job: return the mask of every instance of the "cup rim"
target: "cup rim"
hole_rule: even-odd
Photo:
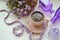
[[[34,11],[31,15],[31,19],[35,22],[40,22],[44,20],[44,16],[42,12],[38,11]],[[43,18],[41,19],[43,20],[37,21],[36,21],[32,19],[32,15],[34,14],[37,13],[41,14]]]

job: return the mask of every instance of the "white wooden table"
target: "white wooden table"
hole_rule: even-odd
[[[4,23],[4,17],[6,17],[7,13],[5,12],[1,12],[0,15],[0,40],[29,40],[29,36],[28,38],[29,35],[25,32],[22,37],[16,37],[12,32],[13,27],[17,26],[16,25],[16,24],[9,26]],[[60,20],[59,18],[55,24],[52,24],[50,21],[48,27],[46,31],[42,40],[50,40],[52,39],[49,39],[48,34],[48,30],[53,27],[58,27],[56,28],[60,29],[60,24],[59,20]],[[53,8],[56,12],[56,10],[60,5],[60,0],[51,0],[53,4]],[[0,1],[0,10],[3,9],[4,9],[8,10],[6,4],[5,6],[6,2],[4,2],[5,0],[4,1]],[[51,19],[53,17],[54,13],[52,14],[51,14],[47,12],[47,13],[42,11],[43,10],[39,10],[41,11],[44,13],[47,18]],[[12,22],[10,21],[16,18],[16,17],[14,14],[12,17],[12,15],[8,18],[9,20],[7,21]],[[37,9],[38,11],[39,9],[40,8],[36,7],[35,11]],[[22,21],[23,22],[24,22],[23,18]],[[46,37],[46,35],[47,35],[47,36]]]

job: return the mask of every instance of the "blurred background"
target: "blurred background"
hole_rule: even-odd
[[[10,26],[5,24],[4,21],[5,16],[6,18],[7,13],[5,12],[0,12],[0,40],[29,40],[28,34],[26,32],[21,36],[23,37],[16,37],[12,32],[13,27],[17,26],[16,25],[16,24]],[[52,24],[50,21],[48,27],[49,28],[47,28],[42,40],[50,40],[52,39],[49,39],[48,34],[48,30],[52,28],[53,27],[57,27],[60,31],[60,20],[59,18],[55,24]],[[51,0],[51,1],[53,4],[53,10],[56,11],[59,6],[60,8],[60,0]],[[7,0],[0,0],[0,10],[4,9],[8,10],[7,6],[6,5],[7,1],[6,3]],[[17,17],[14,15],[10,15],[10,16],[7,20],[9,21],[7,22],[11,22],[14,21]],[[45,12],[43,13],[47,13],[44,15],[49,19],[51,19],[53,16],[55,12],[51,14],[47,12],[48,13]],[[36,6],[35,11],[36,9],[39,10],[38,6],[37,8]],[[44,11],[40,10],[41,11],[43,12]],[[23,21],[24,21],[24,20],[23,19]],[[46,37],[46,35],[47,35],[47,36]]]

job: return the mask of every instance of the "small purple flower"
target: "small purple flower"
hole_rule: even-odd
[[[19,37],[20,36],[23,34],[24,30],[24,26],[25,25],[21,24],[18,26],[13,28],[13,34]]]
[[[53,28],[49,30],[48,34],[50,38],[58,40],[56,39],[58,39],[60,34],[59,33],[59,29],[57,28]]]

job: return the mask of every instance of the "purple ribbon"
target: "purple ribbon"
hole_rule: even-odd
[[[54,16],[51,20],[52,23],[55,23],[56,21],[60,16],[60,6],[56,11]]]
[[[42,2],[44,1],[39,0],[39,7],[40,7],[44,10],[42,11],[49,12],[49,10],[52,14],[54,11],[52,9],[53,4],[50,2],[50,0],[49,1],[48,5],[46,5]]]

